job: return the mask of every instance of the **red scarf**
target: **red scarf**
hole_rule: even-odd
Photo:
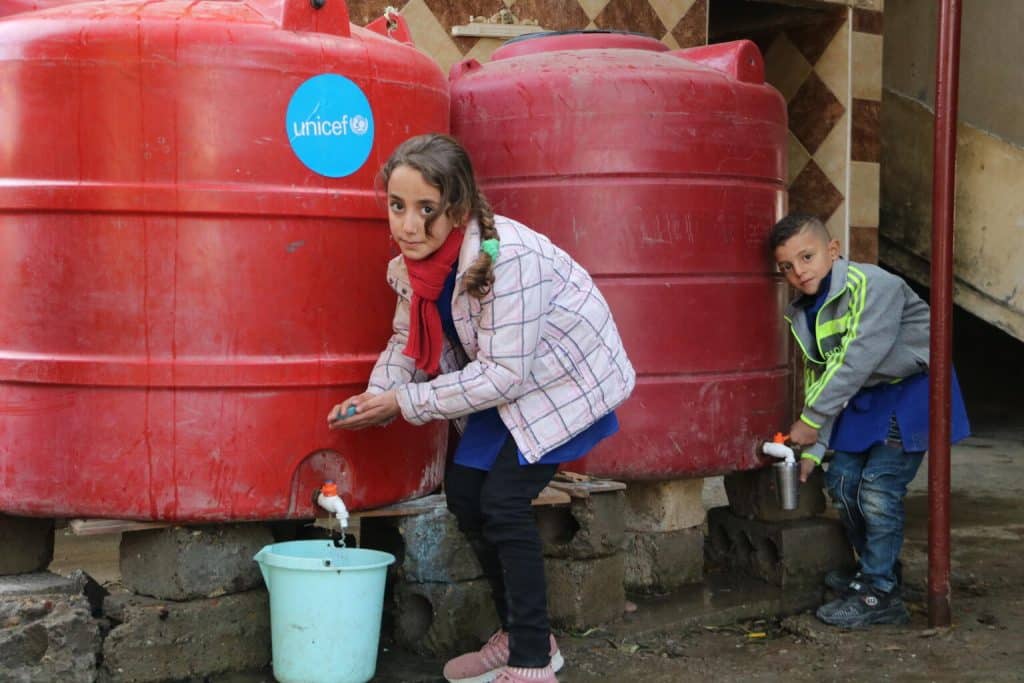
[[[452,230],[443,244],[427,258],[420,260],[404,259],[413,292],[411,301],[410,322],[408,341],[403,354],[416,360],[416,367],[432,376],[438,373],[443,339],[443,329],[436,302],[440,295],[453,265],[458,257],[465,231],[457,228]]]

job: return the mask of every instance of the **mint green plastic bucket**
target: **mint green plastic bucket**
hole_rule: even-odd
[[[336,548],[330,540],[307,540],[278,543],[264,547],[253,558],[259,564],[270,596],[273,672],[276,679],[282,683],[365,683],[373,678],[376,666],[387,568],[396,558],[389,553],[358,548]]]

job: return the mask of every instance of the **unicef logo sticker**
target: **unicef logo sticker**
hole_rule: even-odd
[[[348,176],[360,169],[369,156],[373,144],[374,132],[373,116],[368,99],[357,85],[343,76],[332,74],[322,74],[308,79],[293,94],[286,111],[286,126],[288,138],[294,153],[304,165],[318,174],[334,178]]]

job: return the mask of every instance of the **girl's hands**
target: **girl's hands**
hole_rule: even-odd
[[[380,425],[396,417],[400,411],[394,389],[378,395],[367,392],[347,399],[343,402],[334,406],[327,417],[329,429],[342,429],[357,430],[372,426]]]

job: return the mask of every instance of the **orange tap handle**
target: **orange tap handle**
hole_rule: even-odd
[[[780,432],[777,432],[773,437],[772,442],[779,444],[784,444],[786,440],[789,436],[788,434],[784,435]]]
[[[320,490],[321,494],[328,497],[337,495],[337,485],[333,482],[329,481],[324,483]]]

